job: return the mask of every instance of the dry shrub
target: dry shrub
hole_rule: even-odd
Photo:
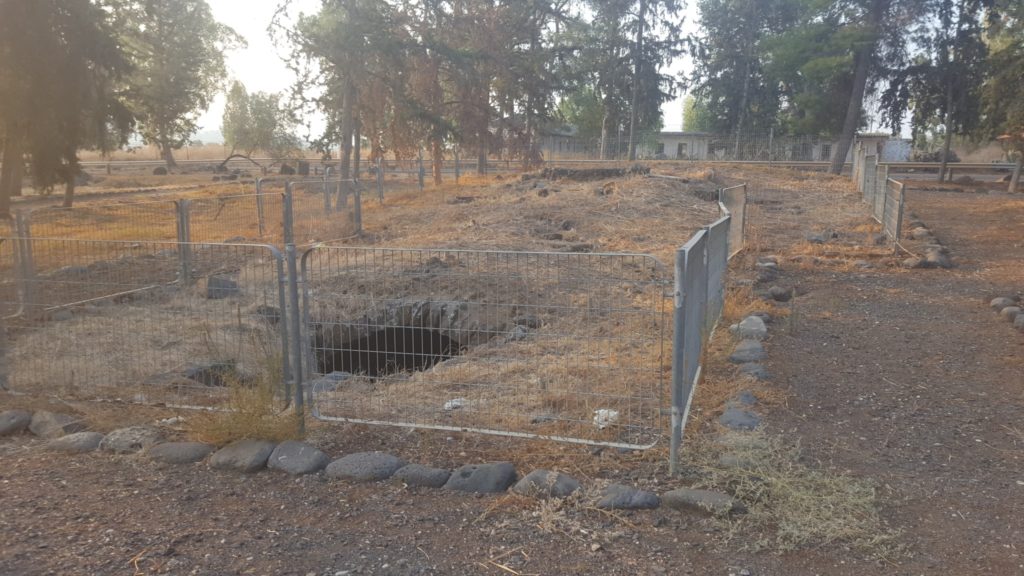
[[[774,318],[783,318],[789,314],[788,308],[784,308],[758,297],[750,286],[736,286],[728,289],[725,296],[722,314],[722,320],[723,324],[737,323],[754,312],[766,312]]]
[[[217,445],[221,445],[243,439],[260,439],[278,442],[297,438],[300,418],[294,410],[281,411],[282,401],[278,393],[282,388],[281,384],[273,375],[281,374],[280,356],[265,355],[263,361],[266,365],[255,383],[246,382],[239,378],[228,376],[229,398],[226,410],[202,413],[193,418],[188,434],[195,440]]]
[[[725,523],[724,538],[752,538],[752,549],[782,552],[804,548],[840,544],[882,558],[899,554],[898,531],[888,527],[880,516],[875,487],[868,481],[835,471],[813,468],[801,462],[799,445],[786,445],[781,438],[760,432],[745,433],[729,432],[711,441],[693,443],[694,453],[689,455],[700,479],[697,484],[702,487],[728,492],[744,503],[749,513],[721,521]]]

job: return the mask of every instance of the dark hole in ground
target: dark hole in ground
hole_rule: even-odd
[[[457,342],[433,329],[416,327],[389,327],[371,333],[360,340],[333,344],[319,335],[315,345],[315,351],[319,372],[323,374],[339,371],[376,377],[405,372],[425,370],[444,360],[457,356],[461,351]]]

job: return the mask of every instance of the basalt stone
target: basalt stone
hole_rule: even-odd
[[[274,450],[268,460],[268,468],[280,470],[292,475],[304,475],[318,472],[328,465],[329,458],[326,454],[313,446],[301,441],[287,441],[278,445]]]
[[[58,438],[65,435],[83,431],[86,429],[86,425],[80,418],[66,414],[56,413],[45,411],[38,411],[33,414],[29,427],[30,431],[36,435],[46,438]]]
[[[107,434],[100,446],[101,450],[118,454],[129,454],[136,453],[155,445],[163,439],[162,433],[158,429],[142,426],[137,426],[114,430]]]
[[[763,320],[757,316],[752,315],[743,319],[738,326],[738,334],[741,338],[746,339],[763,340],[768,335],[768,330]]]
[[[398,470],[407,465],[407,462],[393,455],[377,451],[350,454],[332,462],[326,467],[326,475],[333,478],[339,478],[357,482],[370,482],[388,479]]]
[[[465,465],[453,471],[444,487],[449,490],[479,493],[498,493],[505,492],[516,480],[517,474],[512,462],[499,462],[497,463]]]
[[[741,341],[734,350],[729,359],[732,363],[743,364],[761,361],[766,357],[766,353],[762,344],[755,340],[747,339]]]
[[[207,278],[206,285],[206,299],[222,299],[237,295],[241,292],[239,285],[235,280],[223,275],[212,275]]]
[[[207,444],[196,442],[169,442],[155,445],[149,448],[146,452],[148,456],[154,460],[168,464],[187,464],[199,462],[203,460],[213,452],[215,448]]]
[[[1021,308],[1017,306],[1007,306],[1000,311],[1000,316],[1010,322],[1015,322],[1016,318],[1021,314]]]
[[[78,432],[51,440],[47,445],[50,449],[70,453],[85,453],[95,451],[100,445],[104,438],[103,434],[96,432]]]
[[[779,302],[788,302],[792,297],[793,293],[792,289],[784,288],[777,286],[772,286],[769,290],[769,294],[772,299]]]
[[[737,407],[729,407],[723,413],[718,420],[721,425],[732,430],[754,430],[761,424],[761,418],[757,414]]]
[[[620,509],[629,510],[658,508],[661,502],[659,497],[654,493],[619,484],[611,484],[604,491],[596,506],[600,509]]]
[[[7,436],[21,433],[28,428],[32,420],[32,414],[26,411],[18,410],[7,410],[0,414],[0,436]]]
[[[740,364],[739,369],[740,373],[754,378],[758,380],[768,380],[770,376],[768,371],[762,364],[754,362]]]
[[[997,297],[990,301],[990,305],[995,311],[999,312],[1007,307],[1017,305],[1013,299],[1005,297]]]
[[[682,511],[687,511],[718,516],[724,516],[745,510],[742,504],[725,494],[707,490],[680,488],[663,494],[661,498],[662,502],[666,507]]]
[[[272,442],[260,440],[245,439],[234,442],[215,452],[210,459],[210,466],[215,469],[232,470],[248,473],[256,472],[265,468],[266,464],[276,445]]]
[[[924,260],[920,258],[911,256],[905,259],[901,262],[901,266],[908,269],[915,269],[924,267]]]
[[[751,390],[743,390],[733,397],[731,401],[734,404],[744,406],[754,406],[757,402],[757,397]]]
[[[449,470],[430,467],[418,464],[409,464],[396,471],[392,477],[392,480],[404,483],[408,486],[412,486],[434,488],[440,488],[444,486],[450,477],[451,473]]]
[[[566,498],[581,488],[580,483],[572,477],[558,472],[542,469],[538,469],[525,476],[512,487],[512,491],[518,494],[543,498]]]

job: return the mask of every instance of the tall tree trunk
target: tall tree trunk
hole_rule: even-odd
[[[944,140],[940,162],[941,162],[938,177],[938,182],[943,182],[946,178],[948,159],[950,151],[953,132],[950,125],[952,120],[952,114],[951,110],[952,100],[952,87],[949,85],[947,93],[947,110],[944,119],[945,131]]]
[[[360,178],[361,150],[361,121],[357,118],[354,122],[354,148],[353,171],[353,178],[357,180]]]
[[[158,146],[160,147],[161,158],[165,163],[166,167],[169,169],[177,168],[177,164],[175,159],[173,155],[173,151],[169,143],[162,143]]]
[[[440,186],[442,182],[443,151],[441,138],[434,136],[431,140],[432,169],[433,181],[435,186]]]
[[[954,82],[956,82],[955,73],[960,56],[960,51],[954,42],[952,54],[952,64],[948,60],[945,49],[943,53],[943,61],[946,67],[946,97],[944,121],[945,129],[945,136],[938,179],[940,183],[946,178],[948,160],[953,132],[952,126],[954,109]],[[964,1],[958,3],[956,32],[953,38],[959,38],[964,24]],[[944,26],[948,28],[948,22],[944,22]]]
[[[628,157],[630,161],[636,160],[636,148],[638,133],[636,129],[638,118],[639,93],[640,89],[640,78],[642,63],[643,35],[646,15],[647,0],[640,0],[637,30],[634,48],[634,74],[631,97]]]
[[[62,206],[66,208],[71,208],[73,205],[73,200],[75,188],[75,176],[70,176],[65,184],[65,188]]]
[[[599,158],[605,161],[608,157],[607,151],[609,114],[606,109],[603,115],[602,121],[600,143],[600,154]]]
[[[342,116],[340,125],[341,153],[339,174],[341,180],[349,180],[351,175],[351,170],[353,126],[353,111],[355,104],[355,90],[354,84],[347,73],[343,79],[342,96]]]
[[[739,154],[742,131],[747,105],[749,89],[750,65],[750,54],[748,53],[744,76],[744,80],[738,118],[736,128],[734,151],[733,160],[739,160]]]
[[[9,218],[11,214],[10,209],[12,197],[20,196],[21,192],[23,166],[24,162],[23,155],[23,141],[9,123],[3,150],[2,166],[0,166],[0,218]]]
[[[480,175],[485,175],[487,171],[487,167],[489,148],[489,132],[488,128],[489,118],[489,86],[485,86],[482,92],[482,100],[480,108],[480,120],[477,129],[478,158],[477,161],[477,173]]]
[[[867,24],[873,37],[857,50],[853,83],[842,130],[831,164],[830,173],[837,175],[841,173],[847,156],[855,136],[859,124],[870,64],[875,48],[878,36],[878,31],[882,16],[890,0],[873,0]]]
[[[1017,192],[1022,172],[1022,167],[1024,167],[1024,146],[1018,152],[1017,160],[1011,178],[1008,188],[1008,193],[1013,193]]]

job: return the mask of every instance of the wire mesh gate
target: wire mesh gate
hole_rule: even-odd
[[[5,273],[0,285],[0,309],[6,331],[0,362],[5,365],[8,391],[58,396],[67,400],[98,400],[192,408],[224,408],[229,402],[232,387],[279,386],[288,339],[281,323],[283,297],[281,253],[271,246],[8,237],[0,240],[0,267]]]
[[[663,410],[668,404],[666,385],[666,317],[671,308],[671,276],[655,258],[645,255],[314,247],[302,256],[305,364],[314,374],[305,382],[313,415],[322,419],[465,431],[635,448],[651,447],[664,433]]]

